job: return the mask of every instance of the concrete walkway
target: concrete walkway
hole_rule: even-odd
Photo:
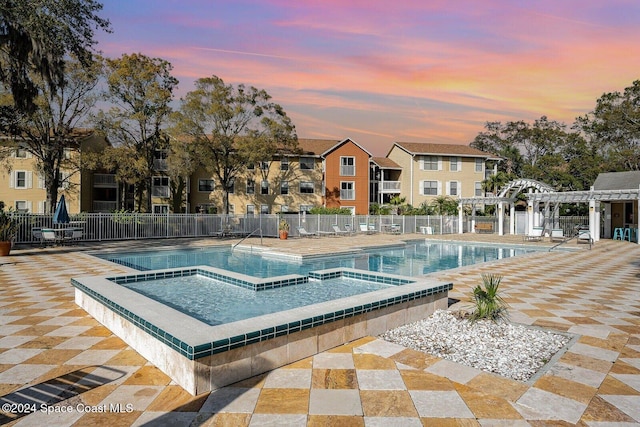
[[[432,274],[435,278],[455,283],[450,296],[464,303],[483,272],[503,274],[502,288],[514,322],[574,333],[578,338],[531,383],[516,382],[370,337],[359,340],[209,394],[193,397],[171,383],[170,379],[75,305],[70,277],[112,273],[125,270],[87,254],[91,249],[118,250],[176,245],[195,247],[236,242],[209,239],[112,243],[58,248],[28,248],[15,250],[10,257],[0,258],[0,391],[2,403],[14,403],[0,412],[0,423],[11,425],[124,425],[295,425],[386,426],[390,425],[497,426],[580,425],[584,426],[640,426],[640,245],[603,239],[588,251],[588,245],[567,244],[576,251],[548,251]],[[265,246],[296,254],[328,253],[422,238],[426,236],[360,235],[348,237],[324,237],[316,239],[249,239],[242,244]],[[451,240],[484,241],[505,245],[523,243],[521,237],[469,234],[444,236]],[[549,241],[532,244],[549,247]]]

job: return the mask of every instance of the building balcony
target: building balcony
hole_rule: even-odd
[[[99,201],[95,200],[92,205],[93,207],[93,212],[97,212],[108,213],[113,212],[118,209],[117,208],[117,201]]]
[[[378,190],[382,193],[400,193],[401,189],[401,182],[399,181],[384,181],[382,182],[381,183],[380,190]]]
[[[117,184],[116,179],[114,174],[94,174],[93,179],[93,184],[94,188],[117,188]]]

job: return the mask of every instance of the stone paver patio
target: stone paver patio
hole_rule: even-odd
[[[0,389],[2,403],[15,402],[13,410],[0,412],[0,423],[19,426],[48,425],[74,426],[93,425],[226,425],[455,426],[521,426],[576,425],[600,427],[640,425],[640,244],[603,240],[587,251],[586,245],[569,244],[578,251],[548,251],[432,274],[435,278],[455,283],[450,297],[464,302],[484,271],[503,274],[503,294],[509,304],[512,321],[567,332],[577,335],[568,349],[549,364],[532,382],[522,383],[469,368],[372,337],[362,339],[196,398],[183,390],[75,304],[70,277],[105,274],[126,270],[88,255],[89,250],[152,248],[171,244],[195,247],[234,242],[209,239],[193,240],[126,242],[54,248],[17,248],[10,257],[0,258]],[[265,238],[261,245],[296,254],[331,252],[349,247],[375,246],[424,236],[359,235],[350,237],[278,240]],[[468,234],[443,236],[447,239],[522,244],[522,237]],[[260,239],[251,238],[245,244],[260,245]]]

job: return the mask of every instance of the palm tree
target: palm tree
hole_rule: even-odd
[[[501,171],[491,175],[481,183],[482,189],[486,192],[493,193],[491,194],[497,195],[498,191],[509,181],[509,175]]]

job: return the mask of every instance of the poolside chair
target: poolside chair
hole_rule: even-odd
[[[364,223],[360,223],[359,225],[360,227],[360,231],[363,232],[367,234],[373,234],[377,233],[377,230],[375,229],[375,225],[371,224]]]
[[[533,227],[532,232],[530,235],[525,235],[524,238],[525,241],[541,241],[543,236],[543,227]]]
[[[301,238],[302,237],[319,237],[318,233],[311,233],[307,231],[306,230],[304,227],[300,226],[296,227],[296,228]]]
[[[563,229],[552,229],[551,232],[550,240],[553,242],[564,241],[565,239]]]
[[[350,233],[350,231],[346,230],[341,230],[337,224],[333,224],[332,227],[336,236],[345,235]]]
[[[55,245],[59,243],[59,241],[58,237],[53,229],[43,229],[41,230],[42,242],[43,246],[45,246],[49,243]]]

